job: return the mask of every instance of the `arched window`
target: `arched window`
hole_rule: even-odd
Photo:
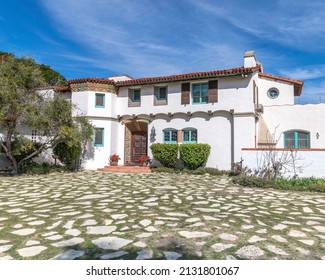
[[[288,131],[284,133],[284,147],[287,148],[292,148],[299,149],[297,148],[306,149],[310,148],[310,134],[309,132],[301,131]]]
[[[197,143],[197,130],[195,129],[185,129],[183,130],[182,131],[182,142],[185,143]]]
[[[166,143],[177,143],[177,130],[173,129],[166,129],[164,130],[163,131],[163,142]]]

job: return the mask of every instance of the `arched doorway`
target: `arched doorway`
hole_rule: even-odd
[[[143,155],[147,155],[148,143],[148,120],[128,120],[124,122],[125,126],[125,132],[124,155],[124,165],[139,165],[139,158]]]

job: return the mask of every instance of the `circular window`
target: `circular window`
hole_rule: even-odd
[[[267,94],[269,98],[274,99],[278,97],[279,96],[279,92],[278,89],[274,88],[272,88],[268,90]]]

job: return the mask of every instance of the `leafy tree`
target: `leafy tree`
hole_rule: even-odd
[[[11,162],[13,166],[13,173],[18,174],[24,162],[33,158],[48,149],[53,148],[59,143],[63,141],[80,141],[84,143],[91,139],[90,132],[93,128],[86,119],[81,117],[73,118],[71,113],[72,111],[72,106],[69,101],[59,94],[55,94],[52,98],[47,91],[36,90],[47,85],[45,79],[40,67],[33,59],[24,57],[18,58],[10,54],[6,59],[1,61],[0,68],[0,128],[2,132],[0,139],[0,144],[2,151]],[[39,131],[41,138],[39,145],[35,145],[26,149],[27,144],[20,145],[20,151],[14,148],[13,143],[18,141],[23,134],[22,128]]]
[[[68,84],[68,83],[64,76],[63,76],[59,73],[51,68],[51,67],[47,65],[42,64],[39,66],[47,85],[52,86],[63,86]]]
[[[41,64],[37,66],[39,67],[43,77],[46,85],[49,86],[64,86],[68,85],[68,83],[65,77],[63,76],[58,72],[52,69],[51,68],[50,66],[42,64]],[[14,57],[14,54],[0,51],[0,64],[5,61],[8,57]]]

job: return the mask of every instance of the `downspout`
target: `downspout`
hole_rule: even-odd
[[[231,171],[235,170],[234,169],[234,149],[235,151],[234,138],[234,109],[230,109],[231,119],[230,118],[231,128]]]

